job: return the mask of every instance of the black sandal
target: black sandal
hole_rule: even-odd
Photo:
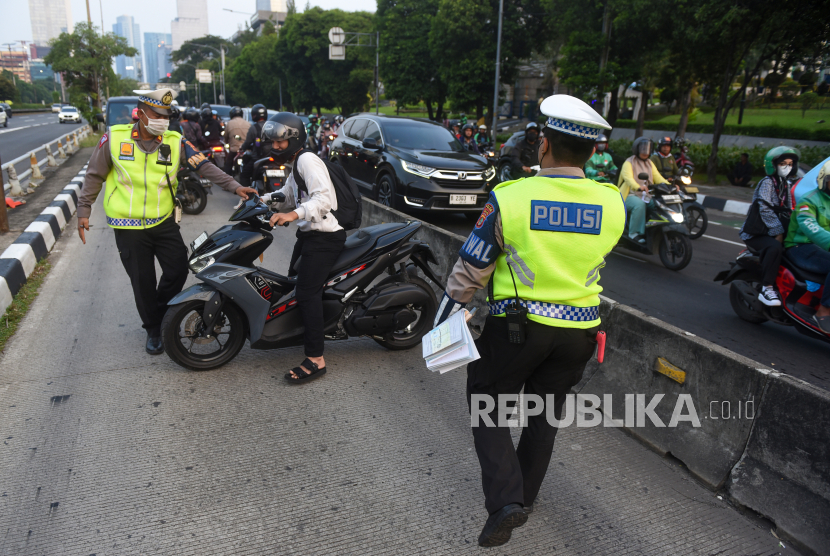
[[[323,376],[326,372],[326,367],[320,368],[314,363],[310,359],[306,358],[301,364],[301,366],[295,367],[288,373],[284,375],[289,384],[298,384],[308,382]],[[294,376],[290,373],[293,372]]]

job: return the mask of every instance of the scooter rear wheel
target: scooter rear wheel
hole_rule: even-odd
[[[411,276],[408,280],[428,294],[426,302],[410,308],[418,313],[418,319],[403,330],[396,331],[383,340],[372,338],[380,345],[390,350],[408,350],[421,344],[421,339],[433,326],[438,306],[438,302],[434,292],[428,283],[419,277]]]
[[[731,306],[738,317],[745,321],[755,324],[761,324],[769,320],[750,305],[742,294],[735,282],[730,283],[729,297]],[[755,283],[750,283],[754,290]]]
[[[677,271],[681,270],[689,264],[692,258],[692,243],[688,236],[675,232],[668,232],[660,239],[659,250],[659,257],[666,268]]]
[[[185,214],[194,215],[201,213],[205,209],[207,202],[207,196],[203,186],[192,183],[185,183],[185,192],[188,202],[184,203],[182,209]]]
[[[162,335],[165,351],[172,360],[185,368],[196,371],[212,370],[225,364],[236,356],[245,343],[245,324],[241,313],[233,303],[225,303],[217,321],[210,339],[200,337],[205,329],[202,317],[205,301],[194,300],[170,307],[167,311],[162,322]]]

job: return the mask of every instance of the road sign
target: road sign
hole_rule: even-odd
[[[187,86],[186,82],[184,81],[180,81],[179,85],[180,91],[185,91]]]
[[[343,29],[339,27],[334,27],[329,30],[328,36],[332,45],[343,45],[345,41],[345,33]]]
[[[210,70],[200,69],[195,69],[197,82],[204,83],[212,83],[212,78]]]
[[[345,60],[345,46],[341,45],[329,44],[329,60]]]

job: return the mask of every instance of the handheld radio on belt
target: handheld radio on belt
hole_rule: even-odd
[[[514,287],[514,291],[516,295],[512,305],[508,305],[505,309],[505,317],[508,324],[508,338],[510,343],[519,344],[524,344],[526,340],[526,333],[528,309],[521,305],[516,286],[515,279],[510,264],[508,263],[508,268],[510,272]]]

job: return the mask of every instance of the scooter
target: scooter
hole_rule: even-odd
[[[262,197],[251,195],[231,216],[232,225],[225,225],[210,235],[203,233],[192,242],[188,265],[201,282],[185,290],[172,299],[162,322],[162,336],[166,352],[173,361],[190,370],[212,370],[234,359],[248,339],[252,349],[276,349],[303,344],[303,321],[295,298],[296,276],[284,276],[254,265],[273,240],[269,220],[272,214],[269,203],[285,201],[284,193],[275,192]],[[411,349],[421,344],[421,339],[432,327],[438,304],[433,288],[417,271],[442,289],[444,285],[429,265],[438,263],[428,244],[413,238],[422,225],[419,221],[389,223],[363,228],[349,237],[325,284],[323,294],[324,329],[327,340],[341,340],[366,335],[389,350]]]
[[[830,342],[830,335],[822,331],[812,319],[821,299],[825,277],[801,269],[790,260],[785,253],[778,271],[775,285],[780,294],[782,305],[778,307],[770,307],[762,303],[758,298],[762,284],[762,270],[758,253],[749,248],[740,252],[734,262],[730,263],[730,269],[722,271],[715,277],[715,281],[730,285],[729,295],[730,303],[734,311],[741,319],[754,324],[761,324],[767,321],[786,326],[795,326],[797,331],[807,336]]]
[[[280,189],[285,185],[287,177],[290,173],[291,169],[285,165],[275,162],[271,157],[265,157],[255,162],[253,172],[254,176],[258,176],[252,182],[252,187],[256,189],[261,196],[267,193],[272,193]]]
[[[645,243],[639,243],[628,236],[629,220],[627,216],[625,229],[617,247],[652,256],[656,250],[662,263],[668,269],[678,271],[683,269],[691,262],[693,250],[685,220],[681,197],[668,183],[652,186],[654,194],[646,209],[646,220]],[[649,177],[646,173],[640,173],[637,177],[647,185]]]
[[[681,170],[679,175],[673,180],[673,184],[678,190],[683,203],[684,219],[691,239],[697,239],[703,236],[708,226],[708,215],[704,207],[697,200],[698,188],[691,185],[691,176],[694,170],[687,167]]]
[[[688,175],[692,175],[695,168],[694,164],[688,156],[689,150],[686,139],[679,137],[674,139],[674,144],[679,148],[679,152],[674,155],[676,165],[681,172],[685,169],[689,171]]]
[[[333,132],[328,133],[322,135],[320,146],[320,150],[318,154],[319,157],[324,160],[328,159],[330,151],[330,146],[331,144],[337,136],[337,134]]]

